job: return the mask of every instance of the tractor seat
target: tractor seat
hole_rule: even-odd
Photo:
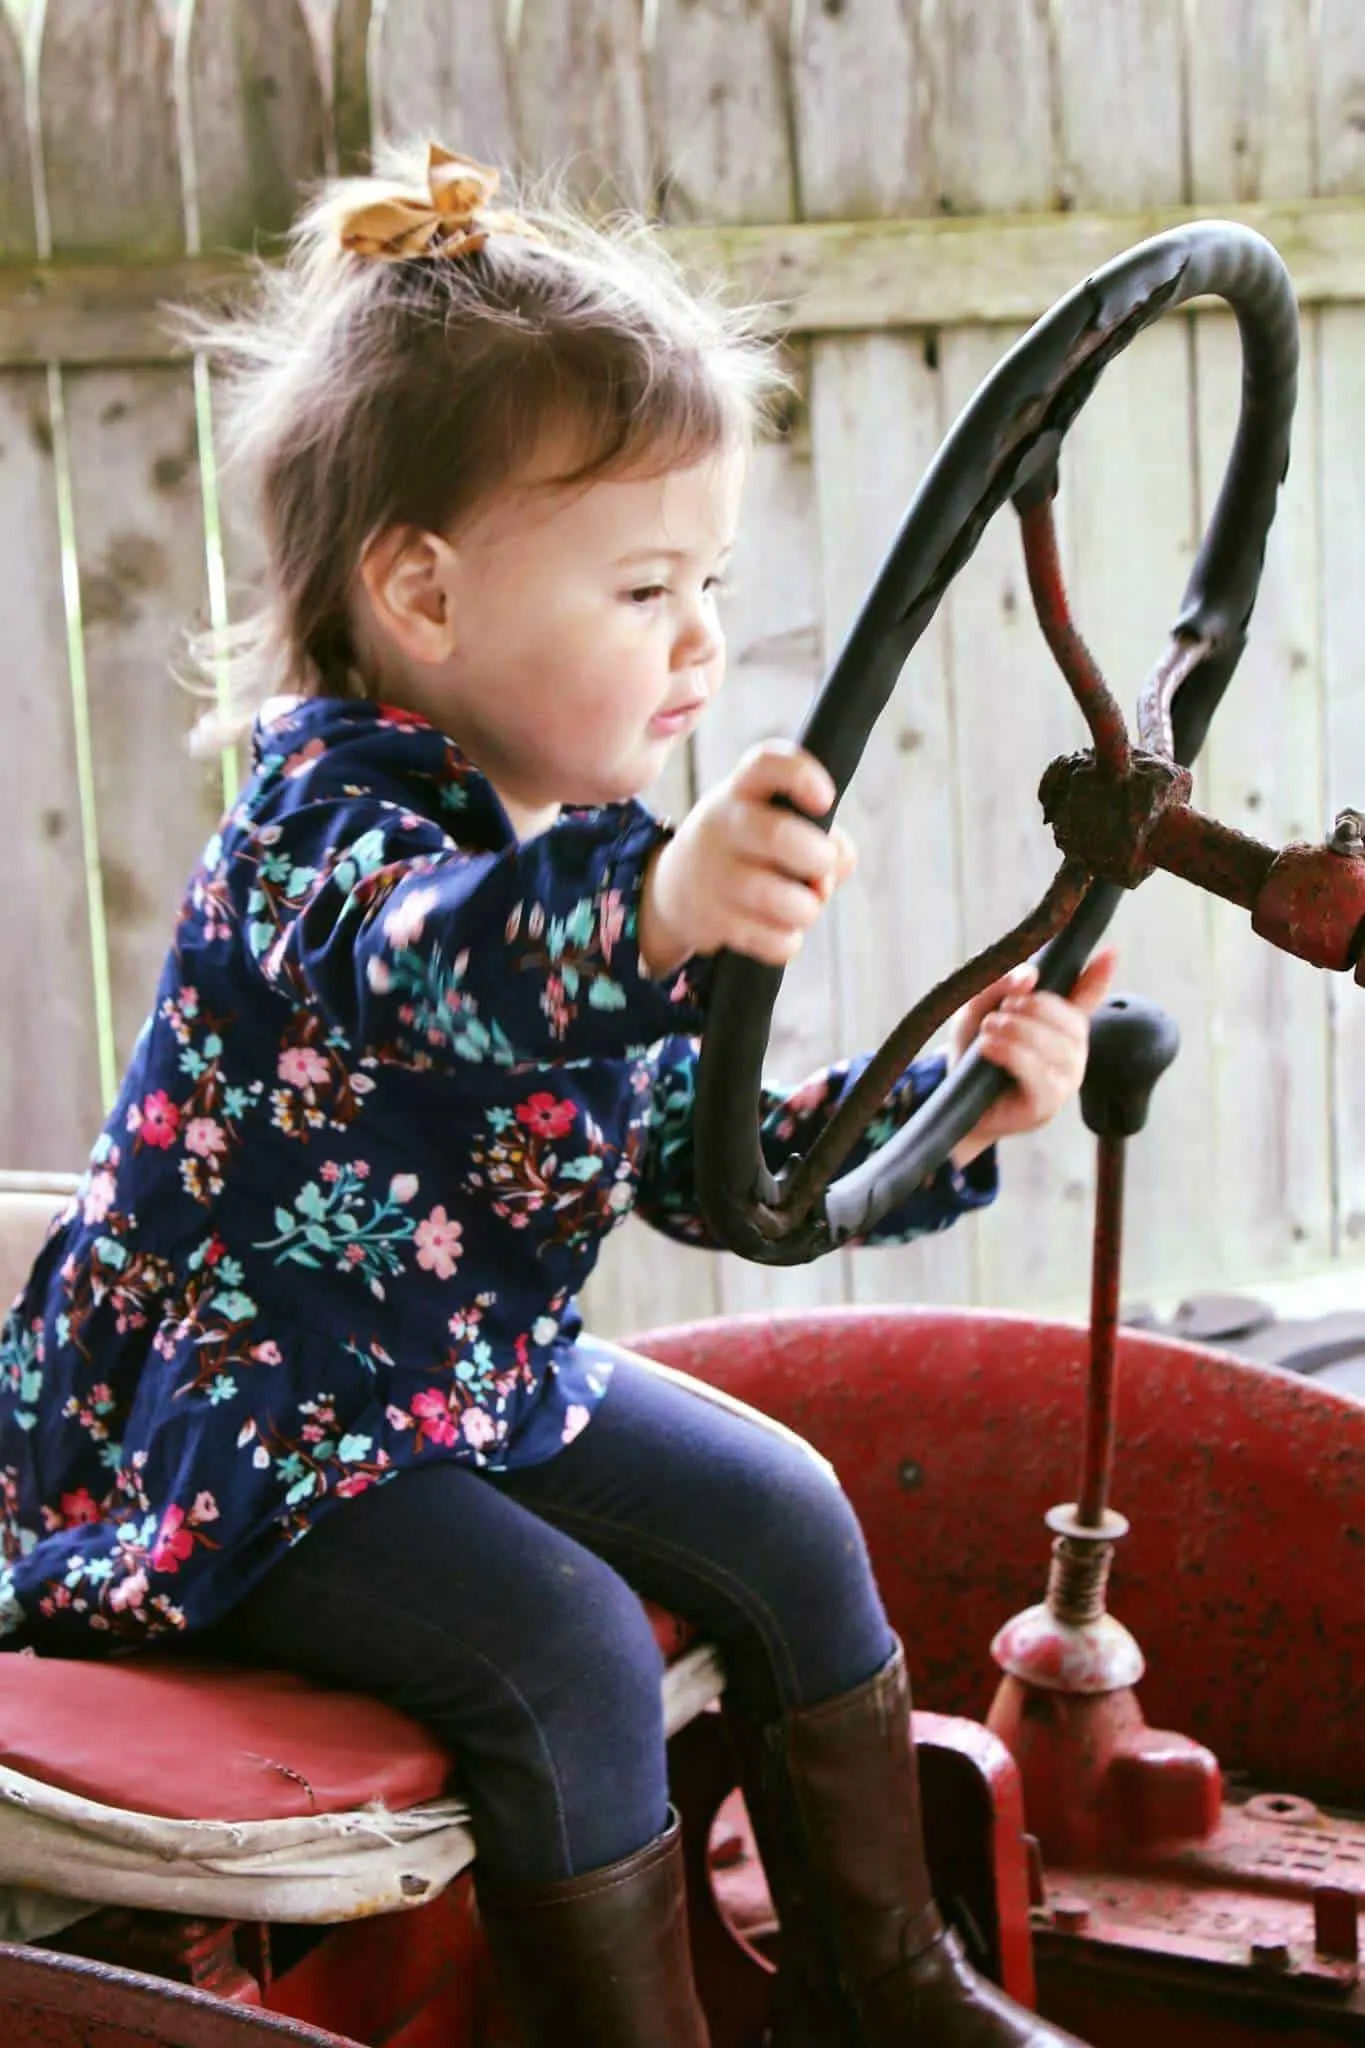
[[[247,1671],[148,1652],[102,1663],[19,1654],[0,1655],[0,1939],[39,1940],[106,1904],[232,1919],[328,1923],[421,1905],[437,1895],[475,1857],[467,1807],[450,1788],[452,1758],[422,1726],[377,1700],[322,1687],[288,1673]],[[671,1657],[663,1678],[664,1720],[671,1737],[720,1695],[724,1681],[717,1655],[705,1644],[687,1644],[680,1623],[653,1611],[656,1635]]]
[[[94,1661],[52,1658],[21,1651],[0,1655],[0,1939],[39,1939],[102,1904],[223,1918],[331,1922],[420,1905],[435,1896],[475,1855],[466,1806],[450,1787],[453,1759],[423,1727],[376,1700],[319,1686],[294,1675],[197,1662],[177,1648]],[[55,1176],[0,1176],[0,1301],[16,1293],[54,1210],[75,1183]],[[665,1723],[671,1737],[718,1697],[724,1682],[717,1654],[661,1609],[649,1611],[666,1663],[663,1684]]]
[[[289,1672],[245,1669],[152,1651],[96,1662],[19,1653],[0,1659],[0,1768],[85,1800],[170,1821],[252,1823],[304,1820],[374,1805],[400,1812],[444,1796],[453,1772],[450,1752],[420,1724],[378,1700],[320,1685]],[[691,1638],[686,1626],[646,1603],[660,1648],[675,1669]]]

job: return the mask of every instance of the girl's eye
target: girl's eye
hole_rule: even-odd
[[[652,584],[634,588],[629,592],[630,601],[634,604],[641,605],[653,602],[667,594],[665,586],[658,584]]]
[[[704,588],[708,591],[722,593],[729,588],[726,577],[720,573],[707,578]]]

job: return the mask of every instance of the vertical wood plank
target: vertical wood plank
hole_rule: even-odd
[[[963,958],[1007,929],[1042,893],[1057,861],[1034,797],[1039,771],[1053,753],[1076,741],[1076,720],[1032,621],[1014,515],[1001,512],[944,607],[942,645],[951,739],[951,812],[942,829],[951,834],[960,897],[955,953]],[[1049,52],[1040,12],[1026,4],[974,5],[937,16],[937,34],[925,53],[933,79],[930,135],[939,205],[950,214],[1047,207],[1056,179]],[[1002,1151],[1003,1194],[996,1208],[957,1234],[973,1257],[971,1295],[994,1305],[1070,1295],[1084,1256],[1085,1153],[1069,1117],[1032,1139],[1011,1141]],[[948,329],[939,338],[944,423],[952,421],[1016,338],[1011,331]]]
[[[7,890],[0,902],[0,951],[11,964],[10,993],[0,1040],[0,1162],[27,1170],[69,1170],[80,1163],[99,1122],[100,1098],[92,954],[73,706],[69,681],[54,443],[46,375],[33,371],[0,373],[0,554],[11,567],[0,615],[0,674],[6,678],[4,748],[0,750],[0,812],[30,874],[26,887]],[[11,257],[32,256],[37,247],[19,45],[9,19],[0,13],[0,251]]]
[[[302,189],[326,169],[326,112],[313,37],[299,0],[190,0],[180,19],[180,92],[187,115],[195,244],[200,249],[253,247],[260,236],[282,234],[293,218]]]
[[[928,88],[928,123],[939,207],[946,213],[1041,210],[1052,204],[1055,173],[1046,9],[1033,0],[956,0],[952,8],[926,8],[923,58]],[[1107,23],[1095,41],[1109,34]]]
[[[374,12],[369,32],[369,80],[374,139],[433,138],[454,149],[500,166],[516,161],[506,0],[462,0],[457,8],[447,0],[386,0]]]
[[[917,995],[961,956],[961,919],[957,893],[956,767],[942,622],[934,623],[870,740],[841,816],[860,847],[860,869],[833,912],[837,970],[836,1030],[841,1049],[876,1045]],[[807,12],[795,77],[799,191],[807,217],[936,211],[942,199],[931,114],[934,92],[952,90],[952,64],[944,48],[954,25],[919,10],[887,10],[876,0]],[[895,531],[917,478],[940,440],[944,423],[936,337],[891,335],[816,339],[812,351],[812,421],[820,521],[823,638],[831,657],[840,644]],[[854,1298],[969,1299],[974,1289],[972,1227],[921,1246],[848,1253],[848,1285]]]
[[[800,41],[796,50],[792,117],[800,207],[806,218],[849,218],[933,211],[931,161],[928,150],[927,81],[919,50],[921,5],[904,6],[903,0],[842,0],[842,4],[814,4],[802,9]]]
[[[186,368],[68,372],[63,387],[91,727],[95,802],[109,939],[116,1054],[125,1059],[151,999],[186,876],[218,807],[217,778],[184,760],[183,740],[197,707],[169,675],[187,623],[206,617],[205,555],[192,372]],[[54,253],[180,253],[184,234],[170,46],[153,1],[49,0],[39,58],[38,88]]]
[[[1312,192],[1314,181],[1313,60],[1313,0],[1199,0],[1189,49],[1192,200],[1211,203],[1300,197]]]
[[[1054,756],[1089,743],[1085,727],[1041,638],[1029,594],[1016,516],[1006,508],[996,518],[945,603],[955,735],[955,790],[960,851],[964,957],[997,937],[1041,898],[1060,857],[1040,814],[1036,791],[1041,771]],[[1092,1144],[1073,1108],[1035,1136],[1011,1140],[1001,1148],[1002,1195],[994,1208],[972,1223],[978,1296],[987,1305],[1063,1304],[1076,1309],[1084,1299],[1092,1178]],[[1018,337],[1011,331],[986,327],[948,331],[942,338],[945,411],[955,418]]]
[[[360,173],[368,167],[371,142],[370,37],[375,0],[336,0],[331,40],[332,116],[333,136],[338,171],[347,175]]]
[[[311,15],[295,0],[189,0],[178,25],[177,76],[187,152],[190,240],[194,248],[255,247],[262,236],[280,236],[288,227],[304,194],[327,169],[327,112],[314,32],[329,26],[316,0],[309,0]],[[250,590],[261,567],[263,542],[255,509],[239,505],[230,473],[220,482],[219,452],[213,445],[211,392],[206,367],[197,367],[202,487],[205,495],[206,537],[215,627],[243,609],[236,593]]]
[[[1144,674],[1165,643],[1197,546],[1200,508],[1192,458],[1191,343],[1185,320],[1169,320],[1144,336],[1108,371],[1068,441],[1061,474],[1076,620],[1130,715]],[[1163,1003],[1176,1017],[1184,1034],[1181,1055],[1163,1083],[1130,1175],[1125,1277],[1130,1295],[1208,1285],[1226,1268],[1227,1236],[1210,1178],[1215,1037],[1223,1009],[1209,971],[1211,898],[1158,874],[1122,906],[1113,931],[1122,948],[1120,983]],[[1103,38],[1090,35],[1076,10],[1061,10],[1055,18],[1058,120],[1067,156],[1061,179],[1077,207],[1116,208],[1180,201],[1187,196],[1181,0],[1112,0]],[[1200,774],[1196,800],[1207,802],[1206,775]]]
[[[1328,977],[1256,940],[1245,915],[1217,902],[1209,907],[1212,983],[1218,999],[1207,1178],[1217,1188],[1227,1270],[1247,1279],[1324,1263],[1332,1251],[1332,1152]],[[1321,836],[1323,789],[1318,505],[1320,485],[1314,458],[1317,355],[1307,328],[1291,467],[1271,536],[1247,650],[1208,740],[1204,794],[1218,818],[1273,844]],[[1308,0],[1204,0],[1192,53],[1190,114],[1196,201],[1282,197],[1311,189],[1314,155]],[[1211,507],[1231,445],[1241,385],[1240,345],[1232,318],[1208,312],[1193,322],[1199,463],[1205,508]]]
[[[53,254],[170,256],[182,253],[185,245],[180,159],[172,80],[171,43],[155,0],[125,0],[117,7],[99,5],[96,0],[46,0],[39,57],[39,88],[42,155]]]
[[[730,653],[730,682],[696,738],[700,782],[707,787],[731,769],[748,746],[771,737],[790,738],[800,726],[821,672],[820,561],[809,420],[804,403],[793,405],[786,435],[755,450],[725,610]],[[792,1086],[838,1054],[833,917],[827,914],[811,931],[798,958],[787,971],[774,1018],[765,1066],[768,1078]],[[843,1299],[842,1258],[834,1254],[814,1264],[782,1271],[727,1257],[719,1270],[719,1305],[728,1312],[802,1306]]]
[[[661,163],[675,167],[663,194],[670,217],[733,221],[786,217],[791,209],[792,171],[788,132],[784,0],[661,0],[655,21],[648,95],[656,120],[651,147]],[[694,742],[690,762],[677,761],[672,788],[656,794],[661,808],[683,809],[695,789],[722,776],[754,738],[794,730],[815,679],[819,660],[808,596],[816,580],[814,517],[808,440],[799,411],[793,408],[794,430],[756,450],[723,614],[729,648],[729,681]],[[639,1331],[688,1316],[767,1305],[799,1295],[809,1281],[667,1243],[640,1223],[630,1223],[612,1246],[591,1291],[593,1313],[600,1328]],[[790,1032],[794,1005],[783,1000],[768,1067],[794,1078],[828,1054],[827,1044],[810,1048]],[[795,987],[816,969],[804,958],[789,978]]]
[[[1365,809],[1365,649],[1359,623],[1360,564],[1365,546],[1365,470],[1360,459],[1359,424],[1365,417],[1365,308],[1325,308],[1317,320],[1321,370],[1320,456],[1322,480],[1326,809],[1329,816],[1348,805]],[[1317,139],[1318,186],[1324,194],[1365,194],[1365,17],[1353,0],[1318,0]],[[1358,1269],[1365,1261],[1365,994],[1352,983],[1337,980],[1332,989],[1337,1232],[1340,1254]]]
[[[1055,131],[1059,139],[1058,196],[1063,207],[1120,209],[1174,202],[1186,197],[1188,181],[1183,0],[1107,0],[1101,34],[1092,13],[1083,7],[1063,6],[1052,9],[1053,58],[1057,93]]]
[[[1317,62],[1314,83],[1317,114],[1316,150],[1319,191],[1324,195],[1365,195],[1365,21],[1355,0],[1316,0]]]
[[[642,0],[532,0],[516,9],[512,84],[513,118],[520,165],[534,175],[552,171],[575,197],[594,208],[621,205],[643,211],[652,209],[654,190]]]
[[[30,254],[35,246],[35,217],[21,46],[14,24],[0,4],[0,260]]]
[[[656,151],[662,174],[662,209],[669,222],[767,222],[791,219],[795,209],[794,168],[789,137],[787,6],[760,0],[673,0],[658,15],[650,58],[650,96],[655,115]]]
[[[664,194],[670,218],[736,221],[790,218],[796,184],[791,142],[788,11],[782,0],[663,0],[657,14],[650,79],[656,156],[668,170]],[[753,742],[795,732],[819,677],[822,649],[818,611],[819,547],[803,352],[793,362],[801,389],[789,408],[781,432],[755,450],[724,612],[729,646],[729,682],[693,745],[699,785],[715,783]],[[836,1056],[830,929],[827,918],[816,929],[784,981],[765,1066],[769,1076],[790,1084]],[[718,1305],[731,1312],[842,1298],[839,1259],[783,1273],[728,1257],[717,1264]]]

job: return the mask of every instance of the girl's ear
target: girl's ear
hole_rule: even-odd
[[[435,665],[447,659],[455,646],[453,589],[456,557],[450,543],[440,536],[411,526],[390,528],[373,539],[362,554],[359,570],[360,579],[377,625],[407,658],[422,665]]]

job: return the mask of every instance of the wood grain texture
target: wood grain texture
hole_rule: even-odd
[[[187,764],[182,741],[197,707],[170,677],[187,624],[206,618],[204,540],[192,371],[169,368],[66,372],[63,386],[94,773],[95,809],[109,944],[115,1050],[120,1064],[127,1056],[152,995],[185,879],[219,805],[216,778]],[[40,102],[54,251],[179,253],[184,248],[184,221],[168,39],[154,6],[135,0],[110,10],[97,0],[53,0],[39,55]],[[70,146],[78,126],[86,145],[83,159]],[[95,204],[82,206],[94,177]]]
[[[432,139],[486,162],[505,167],[516,162],[518,154],[512,104],[512,83],[507,46],[507,11],[503,0],[462,0],[458,8],[446,0],[385,0],[375,9],[368,36],[370,106],[374,140]]]
[[[1036,775],[1054,750],[1074,739],[1075,721],[1032,621],[1015,516],[1003,509],[943,610],[943,652],[949,697],[953,850],[959,895],[958,957],[965,957],[1009,928],[1042,894],[1058,860],[1038,817]],[[953,217],[1047,206],[1057,181],[1054,84],[1043,13],[1026,2],[954,11],[953,31],[936,54],[932,137],[942,206]],[[1002,1199],[960,1234],[973,1252],[972,1298],[987,1301],[1072,1298],[1083,1265],[1086,1150],[1069,1115],[1037,1134],[1001,1146]],[[1015,329],[954,322],[938,336],[945,428],[957,415],[1015,338]]]
[[[299,0],[192,0],[180,19],[180,92],[191,138],[194,239],[199,249],[254,248],[260,239],[281,235],[295,215],[300,193],[319,179],[326,170],[326,112],[313,35]]]
[[[730,656],[730,681],[695,739],[700,783],[708,787],[731,769],[749,746],[770,738],[791,739],[800,726],[821,672],[823,646],[818,515],[808,422],[803,407],[793,411],[787,435],[758,449],[754,456],[725,610]],[[770,1079],[792,1087],[839,1053],[834,916],[828,913],[808,933],[804,947],[786,974],[775,1012],[764,1072]],[[720,1272],[720,1305],[729,1312],[795,1306],[844,1298],[841,1258],[836,1255],[803,1267],[782,1271],[727,1257]]]
[[[921,51],[921,9],[898,0],[842,0],[838,5],[814,4],[802,9],[802,31],[794,54],[795,76],[793,119],[800,212],[809,221],[934,212],[934,171],[928,144],[927,77]]]
[[[0,374],[0,549],[6,562],[23,566],[8,577],[0,618],[0,674],[4,679],[4,746],[0,751],[0,809],[20,861],[12,883],[0,897],[0,951],[8,964],[4,1027],[0,1034],[0,1164],[57,1171],[83,1159],[100,1120],[100,1097],[92,954],[74,723],[68,661],[53,435],[45,373],[29,371]]]
[[[1085,729],[1038,630],[1028,590],[1017,520],[1008,507],[998,514],[943,606],[954,723],[953,781],[962,909],[962,955],[973,953],[1008,929],[1041,897],[1061,858],[1041,817],[1036,792],[1043,767],[1058,754],[1086,743]],[[1093,1147],[1073,1109],[1035,1136],[1013,1139],[1001,1148],[1003,1193],[994,1208],[972,1223],[975,1297],[989,1304],[1041,1301],[1079,1306],[1085,1294]],[[941,339],[944,414],[954,419],[1015,340],[1014,330],[971,328],[944,333]],[[1065,540],[1067,495],[1065,488],[1058,514]]]
[[[22,855],[22,885],[6,891],[0,903],[0,950],[10,966],[9,994],[0,1041],[0,1162],[55,1170],[82,1157],[98,1120],[100,1092],[88,883],[67,641],[54,444],[47,374],[36,369],[0,374],[0,549],[11,569],[0,614],[0,673],[6,680],[4,703],[6,745],[0,752],[0,810]],[[36,249],[36,225],[20,48],[10,19],[0,10],[0,254],[30,257]]]
[[[573,198],[596,210],[622,206],[651,211],[656,180],[640,0],[533,0],[517,9],[511,94],[518,163],[529,174],[552,176]]]
[[[1209,1109],[1209,1160],[1227,1252],[1247,1275],[1319,1266],[1331,1256],[1333,1227],[1329,977],[1254,939],[1245,915],[1217,902],[1208,906],[1216,1052]],[[1289,474],[1272,530],[1246,654],[1207,741],[1206,799],[1217,817],[1274,845],[1321,836],[1324,781],[1321,702],[1320,486],[1315,443],[1317,353],[1311,331],[1305,331],[1298,414]],[[1197,197],[1232,191],[1253,200],[1308,188],[1314,157],[1309,8],[1281,0],[1219,0],[1203,9],[1192,49],[1190,118]],[[1233,320],[1210,313],[1194,321],[1197,467],[1207,517],[1230,449],[1241,391],[1241,350]],[[1209,61],[1211,42],[1223,48],[1223,62]]]
[[[790,142],[790,89],[789,8],[785,0],[659,0],[649,62],[657,158],[662,168],[662,212],[672,223],[756,223],[787,220],[795,210],[794,167]]]
[[[1052,86],[1049,69],[1048,11],[1034,0],[958,0],[933,14],[935,33],[923,42],[930,152],[939,208],[947,214],[1041,211],[1055,204],[1056,180]]]
[[[1013,325],[1036,319],[1086,275],[1148,236],[1210,214],[1243,222],[1271,239],[1288,265],[1301,306],[1365,304],[1365,201],[1353,196],[1317,200],[1165,207],[1067,216],[978,216],[965,218],[700,225],[664,229],[665,242],[686,266],[708,281],[722,276],[737,299],[757,306],[758,326],[770,333],[844,334],[944,327]],[[164,361],[174,353],[162,309],[202,294],[227,297],[241,281],[242,264],[222,252],[188,259],[0,263],[0,365],[33,366],[57,356],[74,364]]]
[[[1193,561],[1201,512],[1192,453],[1192,346],[1187,320],[1177,317],[1148,332],[1109,369],[1069,439],[1061,467],[1067,563],[1077,621],[1130,716],[1142,678],[1163,648]],[[1218,999],[1208,976],[1210,898],[1158,874],[1122,906],[1112,931],[1122,950],[1119,984],[1164,1003],[1182,1029],[1182,1053],[1158,1092],[1147,1133],[1135,1149],[1129,1178],[1126,1280],[1129,1295],[1209,1285],[1223,1247],[1218,1205],[1211,1192],[1209,1126]],[[1071,9],[1061,13],[1055,63],[1065,184],[1076,205],[1087,209],[1187,202],[1187,118],[1180,0],[1113,0],[1103,38],[1087,39]]]
[[[837,903],[840,1047],[869,1049],[879,1043],[917,997],[963,958],[957,745],[944,621],[940,618],[921,641],[869,743],[840,818],[860,846],[859,870]],[[813,436],[821,524],[822,600],[827,645],[833,654],[849,629],[904,512],[910,493],[942,439],[944,400],[937,350],[927,341],[882,335],[821,344],[813,391]],[[909,1247],[856,1249],[849,1256],[854,1299],[965,1300],[974,1294],[975,1225]]]
[[[1360,563],[1365,542],[1365,455],[1361,435],[1365,412],[1365,316],[1354,310],[1324,310],[1318,318],[1321,382],[1318,428],[1322,485],[1323,697],[1327,816],[1348,805],[1365,810],[1365,638],[1359,624]],[[1318,71],[1314,82],[1317,115],[1316,156],[1320,191],[1334,195],[1365,194],[1365,15],[1349,0],[1320,0],[1318,19]],[[1337,1248],[1353,1267],[1365,1262],[1365,991],[1338,979],[1332,989]]]
[[[791,210],[792,166],[787,134],[784,21],[773,0],[660,0],[649,59],[649,101],[655,118],[652,156],[671,167],[664,197],[669,216],[743,222]],[[791,647],[775,651],[769,643],[771,606],[790,601],[778,580],[803,554],[811,538],[809,461],[780,445],[757,452],[724,619],[730,646],[730,679],[721,701],[686,754],[680,751],[663,786],[651,795],[658,809],[680,816],[702,786],[731,768],[749,738],[742,713],[759,701],[771,664],[777,678],[791,673]],[[599,1327],[623,1333],[770,1298],[775,1278],[735,1260],[675,1245],[633,1221],[612,1244],[589,1293],[589,1308]],[[790,1048],[779,1038],[772,1057]]]
[[[11,18],[0,5],[0,261],[30,255],[37,247],[28,126],[25,105],[22,55],[19,37]]]
[[[51,248],[68,254],[116,251],[123,257],[176,255],[185,247],[181,175],[170,38],[154,0],[46,0],[37,78]]]
[[[1355,0],[1109,0],[1099,9],[1039,0],[523,0],[118,0],[48,0],[38,76],[54,254],[39,256],[17,42],[0,9],[0,536],[23,561],[0,626],[10,673],[54,678],[10,712],[19,740],[0,792],[44,876],[43,915],[7,906],[12,951],[29,959],[43,1000],[11,1032],[8,1077],[52,1047],[73,1087],[41,1128],[16,1086],[0,1159],[60,1166],[84,1143],[94,1108],[90,951],[81,870],[45,364],[62,361],[119,1028],[126,1045],[169,931],[170,910],[209,815],[178,748],[193,707],[168,681],[167,660],[205,602],[190,371],[171,351],[161,306],[230,285],[240,258],[186,255],[178,137],[192,138],[206,252],[275,232],[326,155],[329,90],[336,161],[364,164],[371,130],[436,135],[487,159],[560,173],[578,198],[658,204],[677,252],[797,335],[807,407],[757,460],[730,615],[733,677],[693,761],[680,756],[658,801],[677,811],[755,735],[794,731],[935,441],[1017,332],[1089,271],[1151,232],[1210,213],[1247,220],[1282,249],[1306,314],[1306,369],[1293,464],[1244,668],[1214,729],[1199,797],[1267,837],[1317,831],[1333,808],[1365,798],[1365,688],[1357,591],[1365,515],[1358,423],[1365,403],[1365,15]],[[1181,1012],[1187,1043],[1132,1167],[1129,1292],[1161,1295],[1365,1255],[1365,1002],[1254,941],[1243,917],[1158,877],[1123,911],[1124,977]],[[941,961],[998,930],[1039,887],[1054,857],[1032,795],[1038,769],[1078,728],[1029,616],[1013,519],[998,520],[902,682],[848,803],[864,871],[808,950],[779,1007],[772,1065],[793,1074],[875,1035]],[[1237,354],[1227,320],[1201,315],[1158,327],[1108,373],[1067,446],[1059,511],[1078,617],[1128,704],[1174,613],[1230,432]],[[1088,1217],[1090,1144],[1074,1115],[1006,1153],[1007,1198],[976,1226],[903,1254],[858,1254],[797,1276],[765,1275],[624,1233],[589,1295],[600,1328],[851,1292],[1082,1303]],[[229,500],[222,537],[229,576],[246,579],[259,536]],[[178,21],[185,105],[176,107],[170,35]]]
[[[358,174],[368,168],[372,125],[369,64],[370,33],[377,0],[337,0],[332,15],[330,40],[332,130],[337,169],[344,174]]]
[[[1215,203],[1292,199],[1312,192],[1315,177],[1313,0],[1199,0],[1189,51],[1191,192],[1194,200]]]

